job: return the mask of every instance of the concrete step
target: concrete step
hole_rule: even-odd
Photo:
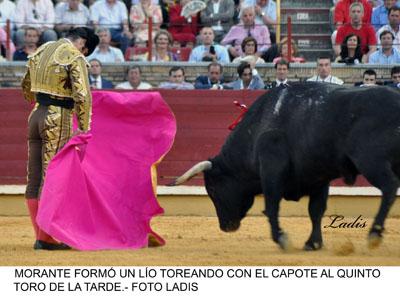
[[[331,44],[331,36],[328,34],[292,34],[292,37],[296,42],[299,49],[331,49],[332,45]],[[288,35],[284,34],[283,36],[284,38]]]
[[[307,62],[316,62],[317,58],[321,56],[330,56],[333,60],[333,50],[329,49],[302,49],[298,51],[300,56],[305,58]]]
[[[324,22],[329,21],[329,16],[330,12],[328,8],[306,8],[297,7],[293,8],[286,8],[281,10],[281,17],[282,23],[286,23],[287,18],[289,15],[292,19],[292,23],[293,21],[300,22],[307,22],[311,21]]]
[[[329,8],[333,6],[332,0],[310,0],[300,1],[286,0],[282,0],[281,3],[281,8],[286,8],[295,6],[298,7],[312,7],[325,8]]]
[[[319,22],[302,22],[292,21],[292,32],[293,34],[297,33],[306,34],[330,34],[331,30],[330,29],[330,25],[329,21]],[[286,34],[287,32],[287,26],[286,21],[282,24],[281,29],[282,34]]]

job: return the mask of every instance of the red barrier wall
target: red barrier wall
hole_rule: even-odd
[[[233,104],[234,99],[249,105],[265,91],[237,91],[225,90],[221,91],[207,90],[181,91],[169,90],[159,90],[175,115],[178,129],[173,147],[158,168],[159,184],[164,185],[199,161],[204,160],[217,154],[229,132],[227,128],[240,114],[240,110]],[[27,130],[27,119],[32,107],[23,98],[22,91],[18,89],[1,89],[0,98],[0,185],[13,184],[26,184],[26,176],[27,146],[26,140]],[[196,177],[187,184],[198,185],[202,184],[202,177]],[[358,186],[366,185],[365,180],[359,179]],[[341,181],[335,181],[334,185],[343,185]]]

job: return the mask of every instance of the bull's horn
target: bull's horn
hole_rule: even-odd
[[[193,177],[199,173],[212,168],[212,164],[211,161],[204,161],[200,162],[195,165],[190,169],[182,175],[176,179],[173,183],[169,184],[169,186],[179,185],[189,180]]]

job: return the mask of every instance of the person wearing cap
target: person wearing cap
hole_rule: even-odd
[[[98,42],[98,38],[91,29],[79,27],[70,30],[66,37],[53,42],[49,42],[39,47],[37,51],[28,57],[27,69],[22,81],[22,87],[25,99],[35,105],[28,119],[28,165],[27,186],[25,195],[28,208],[36,236],[36,240],[34,244],[34,249],[54,250],[69,249],[66,245],[58,242],[38,227],[36,220],[40,199],[40,194],[49,162],[60,149],[65,145],[72,135],[72,118],[74,112],[78,120],[78,129],[77,133],[86,132],[90,129],[91,111],[91,99],[90,86],[88,80],[88,63],[83,55],[89,55],[94,49]]]

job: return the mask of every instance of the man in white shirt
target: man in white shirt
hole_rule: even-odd
[[[98,29],[97,34],[99,38],[99,44],[93,52],[88,58],[89,62],[92,59],[97,59],[103,63],[116,63],[124,61],[124,57],[122,51],[119,49],[110,45],[111,39],[111,35],[109,29],[103,27]]]
[[[317,75],[315,75],[307,80],[308,81],[314,81],[318,82],[331,83],[341,85],[344,83],[342,80],[336,77],[331,75],[331,59],[328,57],[319,57],[317,60]]]
[[[51,0],[19,0],[16,7],[15,22],[18,28],[15,39],[17,47],[20,48],[23,46],[24,41],[25,29],[29,27],[33,27],[38,29],[40,34],[41,34],[40,38],[41,44],[50,41],[54,41],[58,38],[56,33],[53,29],[55,20],[54,6]]]
[[[99,27],[105,27],[109,29],[111,33],[112,41],[120,43],[120,48],[124,53],[130,42],[133,36],[129,30],[128,19],[128,13],[126,5],[122,2],[118,0],[97,0],[90,8],[90,18],[96,30]]]
[[[60,2],[56,5],[55,10],[55,24],[56,22],[55,28],[58,33],[63,37],[67,32],[67,31],[75,27],[79,27],[88,25],[90,20],[90,14],[89,10],[85,5],[81,3],[81,0],[68,0],[65,2]]]
[[[141,70],[139,66],[131,66],[130,68],[129,66],[127,73],[127,77],[128,81],[118,84],[115,88],[115,89],[136,90],[143,90],[152,89],[152,87],[149,83],[143,82],[141,80]]]

